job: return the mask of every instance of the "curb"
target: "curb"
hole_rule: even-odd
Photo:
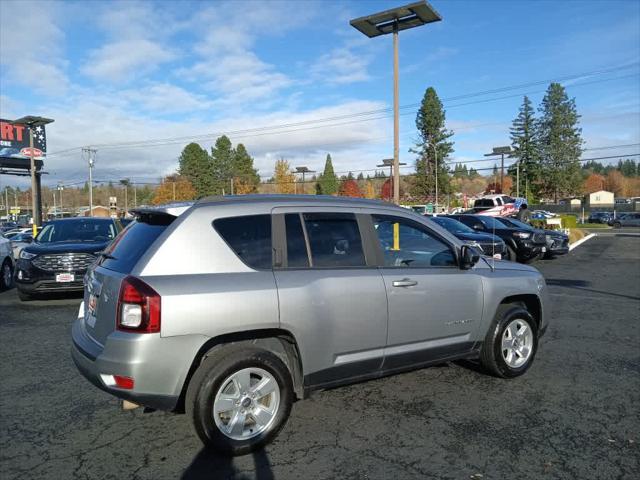
[[[572,250],[588,240],[597,235],[594,233],[590,233],[590,234],[575,242],[569,245],[569,251],[573,251]]]

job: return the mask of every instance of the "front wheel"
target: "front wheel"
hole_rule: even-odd
[[[224,348],[206,358],[196,372],[189,385],[186,398],[186,409],[196,432],[204,444],[224,453],[234,455],[242,455],[263,447],[273,439],[283,427],[289,415],[293,399],[293,387],[288,368],[277,356],[265,350],[254,348]]]
[[[0,274],[0,290],[8,289],[11,288],[13,281],[13,270],[11,262],[8,258],[3,263],[1,267]]]
[[[613,224],[613,228],[621,228],[622,226],[620,222],[614,222]]]
[[[512,247],[507,245],[507,260],[515,262],[517,261],[517,256],[516,252]]]
[[[489,373],[502,378],[513,378],[523,374],[530,368],[536,353],[538,344],[537,327],[533,318],[529,312],[521,306],[516,304],[506,304],[499,307],[491,327],[485,338],[481,354],[481,362],[483,366]]]

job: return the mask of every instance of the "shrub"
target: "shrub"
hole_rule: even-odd
[[[572,215],[563,215],[561,216],[562,228],[566,229],[570,229],[578,227],[577,226],[577,220],[576,216]]]

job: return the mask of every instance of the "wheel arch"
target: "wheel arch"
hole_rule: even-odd
[[[193,360],[184,381],[175,411],[184,413],[186,392],[190,382],[196,370],[207,357],[226,346],[236,346],[244,344],[248,346],[263,348],[279,357],[285,364],[289,370],[294,388],[294,392],[298,399],[304,397],[302,361],[297,342],[292,333],[284,329],[272,328],[229,333],[210,338],[200,347]]]
[[[519,294],[506,297],[502,300],[498,306],[509,304],[519,304],[524,306],[534,319],[536,323],[536,328],[539,329],[542,321],[542,305],[539,297],[534,294]]]

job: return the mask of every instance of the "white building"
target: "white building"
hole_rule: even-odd
[[[603,190],[602,190],[591,193],[587,197],[587,204],[590,206],[599,206],[614,205],[614,194],[615,193]]]

